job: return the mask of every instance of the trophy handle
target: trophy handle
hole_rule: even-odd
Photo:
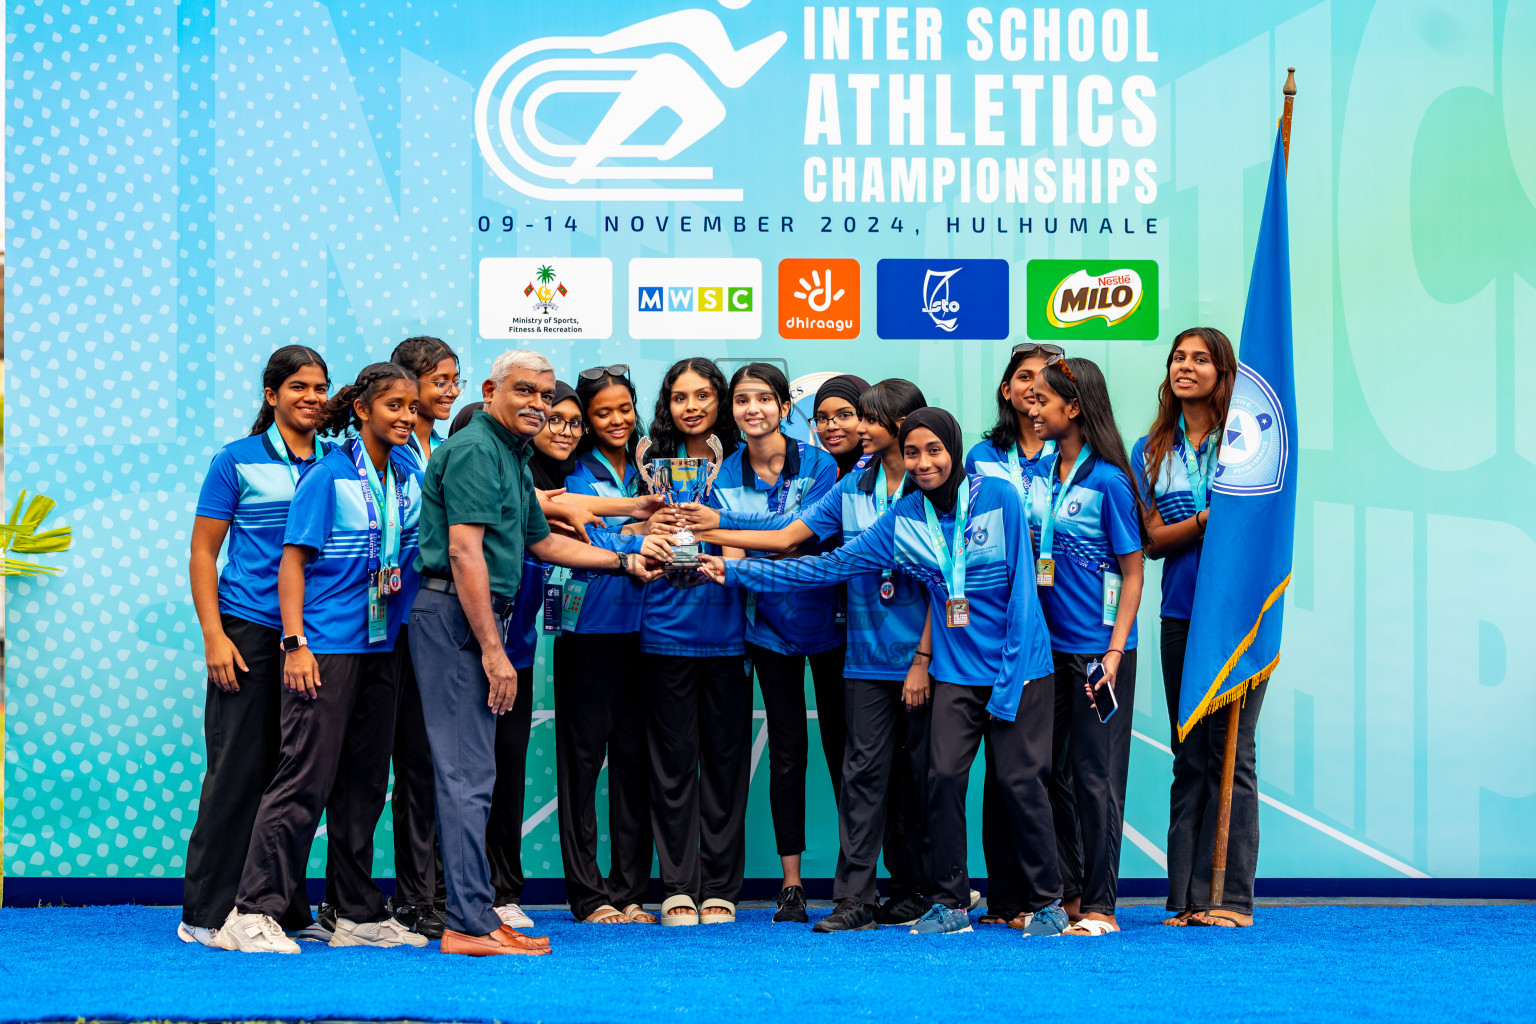
[[[711,461],[710,468],[706,481],[704,492],[705,496],[709,495],[714,481],[723,463],[724,456],[723,447],[716,435],[710,434],[706,440],[706,444],[714,456]]]
[[[651,493],[655,494],[658,490],[656,482],[651,476],[647,469],[647,462],[645,457],[651,447],[651,442],[648,436],[639,438],[634,455],[634,459],[637,471]]]

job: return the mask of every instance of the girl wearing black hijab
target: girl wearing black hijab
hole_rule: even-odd
[[[1016,555],[1028,538],[1028,521],[1017,493],[1006,481],[964,474],[960,427],[948,412],[930,407],[908,414],[899,432],[909,489],[879,520],[852,542],[828,554],[781,560],[760,559],[710,560],[707,571],[719,582],[764,591],[794,590],[894,568],[926,585],[932,625],[931,673],[934,683],[930,748],[929,832],[936,903],[913,925],[913,933],[970,932],[965,813],[966,784],[981,738],[989,729],[1012,828],[1030,890],[1026,909],[1034,913],[1026,935],[1059,934],[1068,924],[1060,905],[1061,886],[1048,793],[1054,691],[1049,637],[1029,569]]]
[[[854,375],[845,374],[828,379],[817,391],[814,402],[814,423],[822,448],[832,455],[837,465],[839,479],[861,462],[864,453],[860,436],[857,430],[860,417],[859,398],[869,387],[867,382]]]

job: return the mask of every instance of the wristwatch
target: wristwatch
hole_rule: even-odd
[[[280,649],[284,652],[291,652],[302,646],[307,646],[307,637],[297,634],[283,636],[280,640]]]
[[[613,573],[615,575],[627,575],[629,571],[630,561],[630,556],[628,552],[616,552],[617,558],[617,565]]]

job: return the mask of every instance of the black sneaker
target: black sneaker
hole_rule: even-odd
[[[776,923],[785,922],[808,923],[805,894],[801,886],[793,885],[783,888],[777,898],[777,910],[771,921]]]
[[[430,940],[441,940],[446,926],[446,909],[435,906],[429,907],[422,906],[419,910],[418,920],[414,929],[417,933]]]
[[[318,906],[317,921],[320,927],[331,933],[335,932],[338,915],[337,906],[323,902]]]
[[[856,898],[847,898],[840,901],[832,913],[816,923],[812,930],[817,933],[829,933],[851,931],[873,930],[878,928],[878,924],[870,908]]]
[[[386,911],[405,928],[416,932],[420,914],[418,907],[409,903],[398,902],[392,897],[386,900]]]
[[[879,924],[910,926],[928,910],[931,903],[920,895],[912,894],[899,899],[887,900],[874,915]]]

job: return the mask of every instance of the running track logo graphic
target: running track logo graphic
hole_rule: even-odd
[[[491,68],[476,98],[475,131],[482,154],[497,177],[524,195],[546,200],[679,201],[742,201],[742,189],[650,184],[659,181],[711,181],[713,166],[673,166],[669,163],[725,121],[726,107],[708,81],[680,54],[665,52],[638,57],[622,55],[624,51],[669,44],[693,55],[725,86],[734,90],[747,83],[788,40],[782,30],[737,49],[717,14],[703,9],[687,9],[655,17],[600,36],[559,36],[534,39],[510,50]],[[613,93],[613,101],[585,141],[561,142],[546,136],[538,116],[542,103],[556,95]],[[658,144],[629,142],[630,138],[659,111],[671,110],[680,121],[668,139]],[[723,6],[738,10],[751,0],[720,0]],[[603,188],[599,183],[612,181],[637,183]]]

